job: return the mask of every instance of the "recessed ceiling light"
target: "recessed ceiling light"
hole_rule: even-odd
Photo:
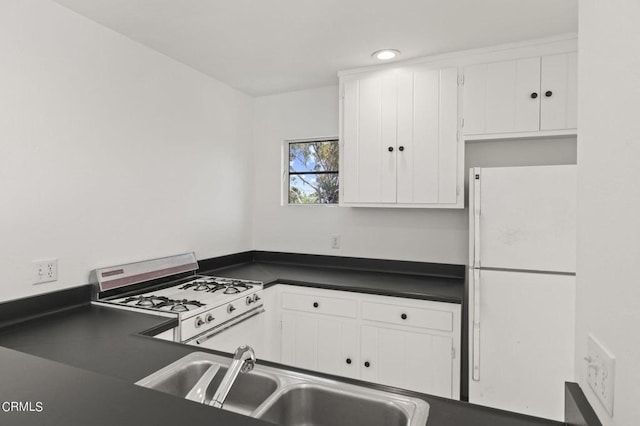
[[[394,58],[400,53],[398,50],[392,49],[383,49],[385,50],[380,50],[373,53],[372,56],[380,60],[389,60]]]

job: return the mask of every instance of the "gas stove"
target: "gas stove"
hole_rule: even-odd
[[[111,306],[157,313],[178,318],[180,324],[174,335],[174,339],[185,343],[221,328],[226,328],[259,313],[264,312],[261,294],[264,285],[260,282],[241,279],[196,275],[197,262],[193,253],[94,270],[100,290],[98,301]]]

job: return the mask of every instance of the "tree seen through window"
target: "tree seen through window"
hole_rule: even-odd
[[[288,200],[290,204],[337,204],[339,195],[338,184],[339,149],[337,140],[325,140],[323,141],[299,142],[289,142],[289,193]]]

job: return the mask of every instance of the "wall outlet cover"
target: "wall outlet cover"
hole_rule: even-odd
[[[609,414],[613,417],[614,384],[615,372],[615,358],[593,335],[589,334],[587,345],[587,355],[585,359],[587,362],[587,372],[586,376],[589,386],[596,395]]]
[[[48,260],[32,261],[33,283],[36,284],[44,283],[48,282],[57,281],[58,277],[58,258],[46,259]]]

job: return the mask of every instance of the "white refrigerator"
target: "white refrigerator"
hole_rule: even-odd
[[[564,421],[564,381],[574,381],[576,198],[576,166],[552,166],[481,168],[470,168],[469,186],[470,200],[469,325],[469,402],[556,420]]]

